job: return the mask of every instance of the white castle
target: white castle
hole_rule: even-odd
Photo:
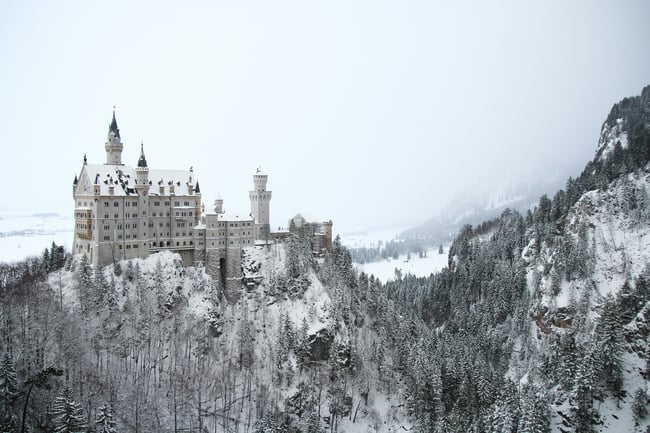
[[[271,233],[269,223],[269,205],[272,193],[266,189],[268,176],[259,170],[253,175],[254,188],[249,193],[252,211],[246,216],[224,214],[222,198],[215,200],[214,212],[203,213],[200,187],[192,168],[188,170],[162,170],[149,168],[141,144],[141,154],[135,168],[122,164],[123,146],[114,111],[105,146],[107,161],[103,164],[88,164],[85,154],[81,172],[74,180],[75,222],[73,254],[86,254],[93,265],[106,265],[123,259],[144,258],[162,250],[170,250],[179,254],[186,266],[201,263],[219,286],[226,289],[235,289],[242,281],[241,262],[242,248],[269,242],[272,238],[280,238],[287,233]]]

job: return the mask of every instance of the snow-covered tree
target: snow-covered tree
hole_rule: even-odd
[[[96,429],[96,433],[117,433],[117,430],[115,428],[116,423],[113,419],[113,414],[109,406],[105,402],[99,409],[96,415],[95,419]]]
[[[13,361],[9,353],[6,352],[0,365],[0,428],[2,433],[15,431],[17,420],[15,416],[14,405],[18,396],[17,379],[16,373]]]
[[[53,433],[79,433],[84,432],[87,427],[86,419],[84,417],[81,405],[75,401],[73,393],[69,387],[65,387],[60,393],[55,400],[51,413],[53,417],[53,422],[54,428]]]

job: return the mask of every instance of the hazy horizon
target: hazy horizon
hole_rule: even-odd
[[[272,225],[282,225],[298,211],[333,220],[338,230],[396,225],[405,227],[430,219],[456,195],[538,173],[580,169],[595,153],[600,127],[612,105],[624,97],[636,95],[650,82],[650,60],[647,55],[649,3],[645,2],[578,1],[529,4],[507,0],[494,4],[472,1],[456,3],[417,1],[405,3],[381,2],[194,2],[181,9],[164,3],[134,4],[119,1],[103,4],[77,2],[0,4],[0,53],[6,65],[0,73],[0,127],[4,133],[6,187],[2,191],[3,208],[72,212],[72,180],[81,169],[84,152],[91,164],[105,162],[104,142],[114,105],[124,145],[123,163],[135,166],[142,141],[150,168],[194,168],[207,209],[219,193],[228,212],[248,214],[253,171],[260,166],[270,175]]]

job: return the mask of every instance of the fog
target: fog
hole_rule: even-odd
[[[299,211],[334,220],[337,231],[393,225],[408,226],[428,219],[456,196],[477,189],[526,179],[527,174],[566,176],[593,156],[601,125],[614,102],[639,93],[650,80],[650,58],[648,54],[650,4],[646,1],[443,2],[431,1],[283,1],[201,2],[139,4],[119,2],[3,2],[0,6],[0,111],[4,173],[2,207],[73,212],[72,181],[81,168],[84,152],[92,164],[105,162],[104,144],[114,105],[124,146],[123,162],[135,166],[142,141],[150,168],[194,168],[207,208],[219,193],[228,212],[248,214],[253,171],[260,166],[268,173],[273,226],[285,225],[288,218]]]

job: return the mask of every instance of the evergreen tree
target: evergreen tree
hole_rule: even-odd
[[[608,389],[616,395],[622,390],[622,372],[620,355],[623,349],[623,335],[622,324],[616,302],[611,293],[605,299],[600,308],[600,316],[597,322],[595,330],[596,350],[598,354],[596,367],[600,373],[600,377],[604,378]]]
[[[95,419],[95,423],[97,428],[96,433],[117,433],[115,427],[116,423],[113,419],[113,415],[111,410],[105,402],[99,409],[96,415]]]
[[[306,433],[323,433],[324,431],[321,421],[316,411],[311,411],[306,419],[304,429],[303,431]]]
[[[81,405],[75,401],[74,396],[69,387],[65,387],[57,397],[54,402],[52,412],[54,428],[53,433],[80,433],[85,431],[87,424],[83,414]]]
[[[15,415],[14,406],[18,393],[16,372],[13,361],[9,353],[6,352],[0,365],[0,428],[2,428],[2,433],[14,431],[16,427],[17,420]]]
[[[92,269],[88,256],[83,254],[80,259],[76,277],[76,284],[82,313],[86,314],[91,305],[92,301],[93,284]]]
[[[571,392],[569,400],[571,415],[571,422],[575,433],[591,433],[596,431],[594,426],[600,422],[598,413],[593,407],[594,385],[595,387],[594,374],[596,361],[594,359],[593,354],[589,352],[580,360],[574,382],[574,386]]]

